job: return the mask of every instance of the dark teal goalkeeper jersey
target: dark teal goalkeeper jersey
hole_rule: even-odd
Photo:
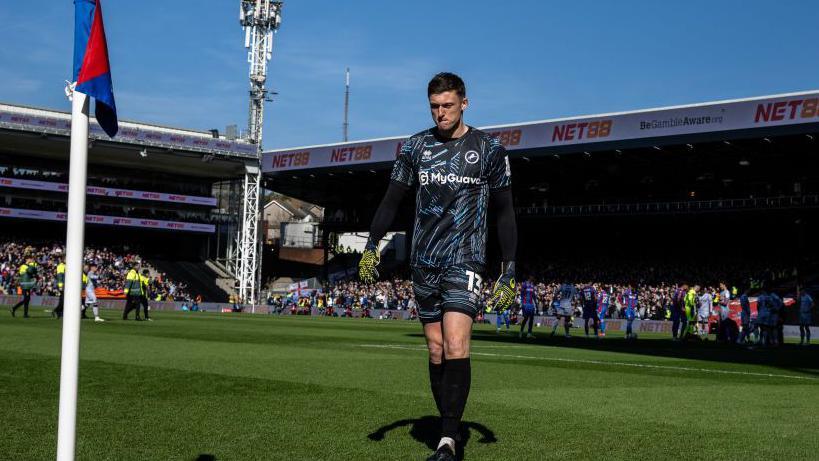
[[[402,147],[394,164],[391,180],[416,189],[416,214],[413,234],[411,260],[412,266],[431,267],[442,267],[465,262],[475,262],[485,266],[487,235],[487,212],[490,191],[511,187],[511,174],[507,153],[498,140],[479,130],[470,127],[462,137],[452,140],[442,140],[437,137],[434,129],[428,129],[409,138]]]

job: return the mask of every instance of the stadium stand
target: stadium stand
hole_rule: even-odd
[[[809,236],[819,233],[819,122],[814,111],[775,112],[782,107],[813,107],[819,93],[805,92],[619,113],[592,115],[482,128],[499,139],[509,152],[513,194],[517,210],[519,268],[531,267],[542,284],[595,281],[616,284],[635,283],[662,299],[664,286],[690,281],[713,287],[723,278],[731,285],[745,284],[749,278],[769,279],[767,267],[790,276],[775,279],[782,294],[793,291],[798,281],[806,286],[819,286],[815,264],[819,250],[819,242]],[[389,179],[393,162],[406,136],[267,151],[263,163],[268,188],[325,207],[322,229],[325,247],[337,233],[366,232]],[[414,200],[406,198],[391,231],[409,232],[414,214]],[[497,247],[490,237],[488,279],[496,276]],[[390,255],[382,254],[382,267],[393,267]]]
[[[102,299],[111,298],[123,298],[124,279],[129,266],[136,265],[148,269],[152,275],[150,289],[152,300],[159,301],[187,300],[191,299],[187,284],[179,279],[174,280],[161,270],[149,264],[136,252],[126,248],[100,247],[88,246],[84,255],[84,264],[96,264],[99,277],[97,289],[98,297]],[[55,242],[11,241],[0,241],[0,293],[11,295],[17,294],[17,269],[25,262],[27,257],[32,257],[38,266],[39,274],[34,293],[38,295],[60,296],[57,287],[56,268],[64,256],[64,246]]]
[[[184,280],[186,283],[186,289],[193,297],[200,296],[204,299],[213,302],[228,302],[228,294],[216,284],[219,275],[210,268],[203,262],[179,261],[151,258],[146,258],[150,265],[161,271],[174,280]]]
[[[169,272],[177,275],[173,284],[176,289],[187,283],[195,284],[204,301],[220,301],[227,298],[230,284],[211,290],[201,289],[202,281],[211,275],[206,270],[190,269],[191,265],[202,268],[206,262],[223,267],[228,266],[233,254],[238,225],[238,211],[241,200],[239,185],[249,165],[255,165],[255,146],[242,140],[226,138],[215,133],[181,129],[120,120],[120,133],[113,139],[108,137],[92,119],[90,134],[87,190],[85,243],[88,248],[139,248],[140,259],[157,258]],[[0,103],[0,222],[6,242],[29,242],[64,241],[68,173],[68,148],[70,116],[63,112]]]

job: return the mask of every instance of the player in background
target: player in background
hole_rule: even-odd
[[[572,303],[577,294],[576,287],[570,283],[564,283],[558,288],[559,306],[556,312],[556,322],[551,333],[552,336],[554,336],[562,318],[564,322],[564,336],[567,338],[571,337],[569,331],[571,322],[571,318],[573,315],[573,307]]]
[[[534,277],[530,275],[520,286],[520,302],[522,309],[522,313],[523,317],[519,333],[519,337],[523,338],[524,330],[528,321],[528,329],[527,338],[532,338],[533,336],[532,331],[535,313],[537,308],[536,297],[536,288],[534,282]]]
[[[711,316],[713,309],[713,297],[710,291],[710,288],[705,288],[703,293],[699,298],[699,306],[697,318],[698,326],[698,332],[701,339],[708,340],[710,316]]]
[[[770,333],[773,340],[773,345],[780,346],[784,343],[784,320],[785,314],[784,309],[785,307],[782,299],[776,292],[772,291],[769,294],[770,305],[769,320]]]
[[[502,310],[496,310],[496,333],[500,334],[502,326],[505,322],[506,330],[509,331],[510,327],[509,309]],[[490,310],[494,308],[494,306],[490,306]]]
[[[585,336],[589,337],[589,321],[592,320],[595,338],[598,336],[598,319],[596,313],[596,305],[597,301],[596,296],[596,291],[594,287],[590,282],[581,289],[582,307],[582,314],[584,321],[584,326]]]
[[[623,295],[623,301],[626,307],[625,314],[627,325],[625,339],[636,339],[637,337],[633,331],[633,323],[637,315],[638,303],[638,295],[636,290],[630,285],[625,291]]]
[[[672,295],[672,309],[671,313],[672,321],[672,338],[677,341],[684,337],[688,322],[685,312],[685,299],[688,288],[688,284],[684,283],[676,288]]]
[[[732,338],[731,335],[733,330],[730,326],[729,322],[733,322],[730,319],[730,311],[729,307],[731,296],[731,292],[729,291],[725,282],[720,282],[719,304],[720,308],[719,317],[719,330],[718,339],[729,343],[733,342],[735,338]]]
[[[770,331],[769,327],[770,311],[770,302],[768,294],[763,287],[757,294],[757,307],[756,328],[758,332],[756,344],[764,347],[770,344]]]
[[[82,312],[82,317],[86,318],[86,309],[91,306],[95,322],[105,322],[99,315],[99,310],[95,290],[99,277],[96,271],[97,267],[96,264],[91,264],[85,267],[85,276],[86,280],[85,289],[85,301]]]
[[[600,329],[600,333],[598,337],[605,337],[606,333],[606,318],[609,305],[610,301],[610,293],[606,291],[605,287],[601,287],[596,296],[597,302],[597,313],[599,321]]]
[[[681,339],[686,339],[690,336],[695,336],[694,330],[696,326],[698,297],[697,293],[700,289],[699,285],[695,285],[689,289],[684,298],[684,312],[686,321],[681,334]]]
[[[812,315],[815,304],[813,299],[807,291],[803,290],[801,286],[796,290],[800,292],[799,300],[800,334],[800,345],[810,345],[811,335],[810,326],[812,323]]]
[[[749,292],[747,289],[740,295],[739,300],[741,309],[740,316],[741,329],[742,329],[741,333],[737,341],[738,344],[743,344],[747,342],[752,331],[751,322],[751,312],[750,305]]]

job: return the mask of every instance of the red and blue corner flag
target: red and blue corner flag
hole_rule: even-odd
[[[95,115],[99,124],[110,137],[114,137],[118,130],[118,126],[112,82],[100,0],[74,0],[75,10],[74,56],[73,65],[73,80],[76,84],[75,90],[95,98]]]

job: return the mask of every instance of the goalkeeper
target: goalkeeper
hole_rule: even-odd
[[[360,261],[359,274],[363,282],[375,281],[379,256],[377,244],[391,225],[403,197],[413,188],[416,198],[415,221],[412,240],[411,263],[413,288],[429,353],[429,376],[432,393],[442,421],[441,438],[436,451],[427,459],[433,461],[455,460],[460,423],[469,393],[471,381],[470,342],[473,320],[478,312],[483,281],[487,236],[487,207],[496,215],[502,262],[499,276],[493,287],[492,306],[501,313],[510,307],[516,295],[514,258],[517,242],[517,232],[511,190],[511,174],[506,151],[498,140],[464,123],[462,116],[468,104],[464,83],[457,75],[442,73],[435,76],[428,84],[429,105],[435,126],[411,137],[403,144],[393,167],[390,184],[372,222],[369,241]]]

